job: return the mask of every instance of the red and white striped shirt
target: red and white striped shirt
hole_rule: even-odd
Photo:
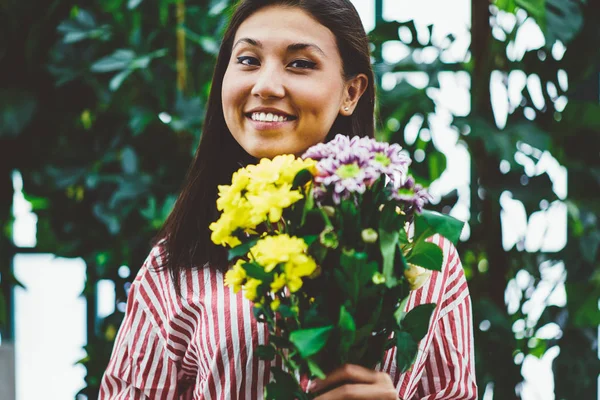
[[[224,285],[223,274],[209,268],[189,270],[181,277],[181,296],[176,295],[169,271],[161,267],[161,248],[155,247],[140,270],[130,289],[125,318],[119,331],[111,358],[101,384],[99,399],[262,399],[264,389],[270,379],[270,365],[282,365],[278,358],[269,363],[253,357],[253,349],[268,341],[268,333],[263,324],[257,323],[252,314],[252,303],[243,297],[242,292],[235,294]],[[420,341],[416,361],[411,370],[402,375],[395,367],[395,347],[389,350],[377,369],[390,373],[401,399],[477,399],[477,388],[475,378],[471,302],[465,276],[456,250],[451,242],[439,236],[434,236],[432,240],[444,250],[444,264],[441,272],[434,272],[428,282],[410,295],[407,310],[420,304],[437,303],[427,335]],[[309,383],[302,380],[303,388]]]

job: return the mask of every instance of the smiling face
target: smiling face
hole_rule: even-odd
[[[244,21],[237,31],[233,42],[232,55],[224,77],[222,89],[222,105],[226,124],[235,139],[247,153],[257,158],[271,158],[284,153],[301,154],[309,147],[324,140],[338,115],[350,115],[358,99],[352,95],[352,86],[343,79],[343,67],[334,34],[304,11],[297,8],[271,6],[259,10]]]

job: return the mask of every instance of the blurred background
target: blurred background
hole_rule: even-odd
[[[473,296],[477,376],[481,399],[597,399],[600,364],[598,356],[600,275],[600,2],[593,0],[353,0],[370,35],[378,86],[378,138],[400,143],[413,155],[413,172],[432,189],[436,209],[468,222],[458,246]],[[233,0],[5,0],[0,3],[0,381],[0,399],[94,399],[124,311],[128,287],[149,251],[149,241],[170,211],[202,131],[204,113],[215,57]]]

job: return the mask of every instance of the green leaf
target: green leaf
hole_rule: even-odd
[[[551,48],[558,39],[566,45],[574,39],[581,30],[584,24],[584,18],[583,9],[580,1],[549,0],[545,0],[546,6],[545,27],[542,29],[546,38],[546,47]]]
[[[303,236],[302,238],[307,245],[308,246],[310,246],[318,239],[319,235],[305,235],[307,236]]]
[[[525,10],[531,16],[535,19],[540,28],[544,32],[546,29],[547,20],[546,17],[546,0],[515,0],[517,6]]]
[[[436,212],[427,210],[423,210],[421,214],[415,216],[415,237],[418,238],[422,237],[427,238],[437,233],[449,240],[453,243],[457,244],[464,225],[464,222],[450,216]]]
[[[293,318],[297,317],[297,312],[296,312],[289,306],[285,304],[281,304],[277,310],[283,318]]]
[[[243,267],[248,277],[252,278],[257,279],[263,282],[263,283],[272,281],[272,277],[269,273],[265,272],[264,268],[258,264],[253,262],[245,263]]]
[[[401,326],[401,323],[406,313],[405,310],[407,302],[408,302],[409,296],[406,296],[401,302],[394,314],[394,316],[398,326]]]
[[[439,152],[433,152],[427,156],[427,158],[429,169],[429,180],[432,182],[439,178],[446,169],[447,163],[446,157],[443,153]]]
[[[347,360],[347,354],[354,341],[356,332],[356,327],[354,319],[352,315],[348,312],[344,306],[341,306],[340,310],[340,314],[338,324],[338,328],[340,332],[340,342],[339,347],[342,358],[342,363],[345,363]]]
[[[514,13],[516,9],[516,7],[515,0],[495,0],[495,3],[498,8],[499,9],[506,12],[510,13]]]
[[[319,366],[312,358],[308,358],[306,361],[309,368],[309,370],[312,376],[314,376],[319,379],[325,379],[326,375]]]
[[[311,186],[306,195],[302,212],[301,225],[305,225],[306,218],[310,211],[314,210],[315,202],[313,192],[313,187]]]
[[[109,88],[112,92],[117,91],[125,80],[133,71],[132,69],[128,69],[122,71],[113,77],[109,83]]]
[[[436,304],[431,303],[427,304],[423,304],[416,307],[411,310],[406,314],[401,322],[401,327],[411,334],[411,335],[415,341],[421,340],[427,333],[429,326],[430,319],[436,307]]]
[[[295,331],[290,334],[290,341],[295,345],[302,357],[307,358],[319,352],[326,344],[333,330],[333,325],[323,327],[299,330]]]
[[[393,205],[386,205],[383,209],[380,217],[379,228],[379,242],[383,260],[383,274],[386,279],[386,285],[389,289],[397,284],[397,280],[394,274],[394,260],[397,246],[400,239],[400,234],[401,230],[404,230],[404,217],[397,214]]]
[[[406,259],[410,263],[424,268],[430,270],[441,271],[443,262],[443,252],[441,248],[435,244],[430,242],[421,241],[416,244],[412,251],[408,254]]]
[[[312,181],[313,177],[312,173],[307,169],[301,169],[296,175],[293,180],[292,189],[297,189],[304,186],[306,184],[311,181]]]
[[[275,348],[270,345],[259,345],[254,351],[254,353],[258,358],[262,360],[269,361],[273,360],[275,358],[276,352]]]
[[[138,162],[136,153],[134,149],[130,146],[126,146],[121,152],[121,163],[124,174],[135,174],[138,168]]]
[[[394,261],[396,249],[399,237],[399,231],[391,232],[380,229],[379,236],[380,249],[383,257],[383,274],[386,280],[386,287],[393,287],[398,282],[394,274]]]
[[[137,6],[144,0],[128,0],[127,8],[130,10],[137,8]]]
[[[418,351],[418,344],[413,338],[411,334],[407,332],[396,332],[396,348],[397,346],[396,354],[396,358],[397,368],[403,373],[407,371],[410,368],[414,361]]]
[[[91,71],[100,73],[107,72],[120,71],[128,68],[135,58],[135,53],[133,50],[125,49],[118,49],[112,54],[108,56],[102,58],[94,63],[91,67]]]
[[[265,393],[265,400],[291,399],[295,398],[294,394],[298,388],[298,384],[295,378],[289,374],[276,367],[271,367],[271,371],[275,379],[267,385]]]
[[[228,251],[228,260],[231,261],[236,258],[246,256],[251,248],[256,244],[259,239],[260,238],[257,238],[241,244],[233,248]]]

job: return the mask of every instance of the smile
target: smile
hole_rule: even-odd
[[[247,115],[251,120],[259,122],[283,122],[290,121],[296,118],[292,116],[284,115],[280,115],[273,113],[255,112]]]

